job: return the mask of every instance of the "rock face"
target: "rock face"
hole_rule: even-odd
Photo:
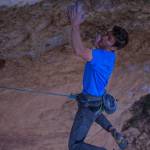
[[[72,2],[67,0],[63,1],[58,0],[54,1],[45,0],[31,6],[26,6],[19,8],[15,7],[8,9],[1,9],[0,14],[0,59],[12,59],[21,57],[26,56],[33,58],[39,57],[40,55],[57,47],[57,48],[64,45],[68,45],[68,41],[70,26],[66,16],[66,7]],[[90,39],[93,39],[97,31],[98,32],[104,32],[104,30],[112,28],[114,24],[120,25],[127,29],[131,35],[131,41],[135,36],[136,38],[134,42],[135,48],[141,49],[140,46],[146,45],[148,49],[149,45],[147,41],[149,41],[149,29],[150,25],[148,20],[149,20],[150,9],[149,1],[139,0],[137,4],[136,1],[126,1],[122,0],[118,1],[106,0],[92,0],[94,1],[86,0],[76,0],[80,3],[82,3],[86,10],[87,14],[87,18],[85,22],[82,26],[83,36],[85,43],[91,43]],[[147,37],[141,40],[139,36],[140,32]],[[147,50],[142,52],[148,54]],[[133,53],[134,48],[130,48]],[[142,55],[136,52],[136,55]]]
[[[44,0],[34,5],[25,5],[21,7],[0,8],[0,86],[28,88],[44,91],[67,93],[73,93],[80,92],[82,87],[82,75],[84,63],[79,57],[75,56],[69,43],[70,39],[70,25],[67,19],[65,10],[68,5],[74,1],[67,0]],[[137,114],[133,114],[133,119],[127,121],[131,116],[131,112],[127,110],[144,95],[150,94],[150,29],[150,24],[149,20],[150,16],[150,7],[149,0],[78,0],[78,2],[84,4],[84,8],[87,13],[87,19],[81,26],[81,33],[85,45],[89,47],[93,47],[92,43],[97,32],[103,32],[111,28],[115,25],[120,25],[127,29],[129,33],[129,44],[121,51],[116,51],[117,57],[116,66],[111,79],[107,88],[109,92],[119,100],[119,108],[117,112],[108,117],[116,128],[121,129],[123,125],[123,130],[131,141],[131,147],[127,150],[148,150],[149,142],[149,134],[147,134],[149,131],[149,110],[147,109],[149,96],[145,97],[133,107]],[[0,150],[64,150],[69,149],[67,145],[70,131],[76,110],[76,102],[70,101],[65,97],[58,97],[43,95],[36,95],[29,93],[19,93],[12,91],[0,89]],[[98,126],[94,124],[90,131],[86,140],[88,143],[99,146],[103,146],[110,150],[118,148],[111,136]],[[144,114],[148,115],[146,120]],[[145,109],[139,109],[139,106]]]
[[[7,7],[18,6],[16,7],[20,6],[23,6],[29,4],[27,5],[32,5],[36,3],[42,1],[40,0],[1,0],[0,3],[0,7],[5,7],[3,6]]]
[[[150,146],[150,111],[150,94],[144,96],[131,107],[130,110],[131,111],[133,115],[124,125],[122,130],[125,132],[127,137],[128,137],[129,141],[129,146],[128,150],[149,150]]]

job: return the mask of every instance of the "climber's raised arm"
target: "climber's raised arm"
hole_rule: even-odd
[[[84,19],[84,13],[81,7],[76,5],[71,5],[73,6],[68,7],[68,16],[71,23],[71,44],[74,51],[76,55],[77,55],[83,58],[84,60],[89,61],[92,59],[92,53],[91,49],[85,47],[82,41],[80,33],[80,24],[83,23]]]

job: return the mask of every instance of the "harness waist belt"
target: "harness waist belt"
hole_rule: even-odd
[[[86,101],[91,102],[102,101],[103,97],[104,96],[92,96],[94,95],[80,93],[80,94],[77,95],[77,100]]]

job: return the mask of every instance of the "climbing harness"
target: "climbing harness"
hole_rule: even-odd
[[[103,97],[101,96],[94,96],[87,94],[86,94],[81,93],[77,95],[76,100],[78,101],[79,105],[81,105],[85,107],[88,107],[91,111],[95,112],[99,112],[97,113],[102,112],[104,111],[103,102]]]
[[[117,109],[118,108],[117,99],[114,98],[111,94],[107,93],[106,89],[104,93],[102,96],[92,96],[87,94],[85,95],[82,93],[78,94],[76,98],[79,103],[80,104],[85,107],[88,107],[93,111],[103,112],[104,110],[107,114],[111,114],[114,113]]]

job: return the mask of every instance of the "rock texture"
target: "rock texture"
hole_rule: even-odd
[[[82,85],[82,74],[84,63],[81,59],[75,56],[69,42],[70,25],[67,19],[65,11],[67,6],[73,1],[67,0],[46,0],[31,6],[27,5],[23,7],[1,8],[0,15],[0,86],[18,87],[29,88],[54,92],[67,93],[73,93],[80,92]],[[92,43],[95,36],[96,32],[103,32],[108,29],[112,28],[113,25],[120,25],[126,28],[129,32],[130,39],[128,46],[121,51],[117,51],[117,60],[114,72],[107,88],[109,92],[119,99],[119,108],[118,112],[108,117],[112,122],[115,127],[121,130],[125,123],[132,117],[132,113],[128,109],[143,96],[150,93],[150,39],[149,27],[150,9],[149,1],[143,0],[87,0],[79,2],[86,4],[85,9],[88,13],[86,21],[81,26],[82,35],[85,45],[92,47]],[[77,107],[75,101],[70,101],[64,97],[58,97],[25,93],[19,93],[12,91],[0,89],[0,150],[57,150],[59,149],[64,150],[69,149],[67,145],[70,131]],[[87,137],[86,142],[99,146],[103,146],[110,150],[113,148],[118,149],[112,137],[95,123],[94,123]],[[133,138],[139,137],[142,131],[138,126],[133,126],[129,123],[131,126],[123,129],[132,134],[131,141],[131,146],[128,150],[136,149]],[[145,129],[141,137],[145,140],[135,140],[144,143],[147,136]]]
[[[42,1],[40,0],[1,0],[0,2],[0,6],[1,8],[5,7],[6,8],[14,6],[18,7],[26,5],[32,5],[36,3]]]
[[[10,59],[19,58],[25,56],[35,58],[44,53],[53,49],[53,48],[65,45],[68,45],[69,30],[70,26],[66,16],[66,8],[70,3],[70,1],[59,1],[61,0],[51,1],[46,0],[32,6],[25,6],[20,8],[14,7],[7,10],[3,9],[0,12],[0,48],[1,46],[0,54],[0,58],[6,59]],[[139,34],[142,33],[146,36],[140,43],[135,41],[137,45],[137,43],[142,46],[145,44],[144,47],[148,47],[147,38],[149,39],[149,29],[150,25],[148,20],[150,16],[149,8],[149,1],[139,0],[137,4],[136,0],[132,1],[122,1],[124,0],[116,1],[108,0],[102,1],[104,0],[99,1],[95,0],[91,1],[77,0],[86,5],[87,14],[87,18],[84,24],[82,25],[83,37],[87,43],[92,41],[87,41],[94,38],[96,32],[102,32],[107,29],[111,28],[113,25],[117,24],[123,26],[130,32],[132,40],[132,36],[139,38]],[[140,46],[136,45],[139,50],[140,52]],[[139,41],[141,39],[135,39]],[[150,52],[146,52],[146,54]]]
[[[144,96],[131,107],[130,110],[131,111],[133,116],[124,124],[123,129],[122,129],[128,138],[130,142],[129,147],[128,149],[137,150],[149,150],[150,146],[150,140],[149,142],[150,136],[150,94],[145,96]]]

